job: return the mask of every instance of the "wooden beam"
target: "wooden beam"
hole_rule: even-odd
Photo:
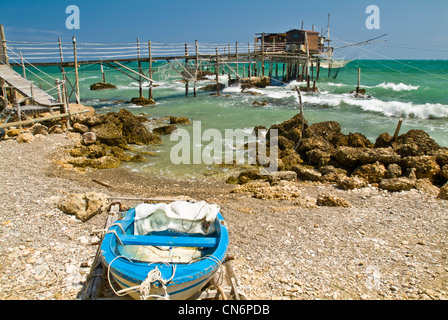
[[[66,117],[72,115],[80,114],[85,113],[89,111],[88,109],[80,111],[71,113],[63,113],[58,115],[54,115],[46,117],[21,121],[8,123],[0,124],[0,128],[8,128],[13,126],[26,125],[34,123],[41,122],[54,119]]]
[[[126,69],[135,74],[136,74],[149,81],[152,83],[153,81],[151,78],[147,77],[144,75],[131,69],[132,68],[129,68],[121,64],[116,61],[111,61],[114,63],[125,69]]]

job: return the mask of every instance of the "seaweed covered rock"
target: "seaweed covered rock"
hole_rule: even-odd
[[[93,83],[90,87],[90,90],[97,90],[112,89],[116,89],[118,88],[114,85],[109,83],[103,82],[99,82],[94,84]]]
[[[153,100],[153,99],[141,97],[135,97],[130,100],[130,103],[141,106],[153,105],[157,103]]]
[[[371,184],[382,186],[387,190],[408,190],[412,188],[416,188],[424,178],[431,182],[435,188],[448,181],[448,148],[441,148],[424,130],[411,130],[399,136],[395,140],[386,132],[379,135],[373,144],[363,133],[356,133],[343,134],[339,124],[333,120],[309,125],[300,112],[285,122],[272,125],[269,129],[275,129],[279,132],[276,141],[279,150],[278,163],[280,170],[294,171],[299,179],[316,181],[333,182],[343,189],[361,188]],[[267,147],[270,147],[269,140],[271,134],[269,130],[266,135],[267,141]]]
[[[412,151],[413,154],[407,154],[403,153],[402,156],[419,156],[428,154],[437,150],[441,148],[425,131],[421,130],[411,130],[406,133],[399,136],[398,137],[395,142],[392,143],[394,149],[400,149],[400,146],[404,145],[408,145],[408,148],[401,147],[402,152],[408,151]]]
[[[441,170],[437,162],[435,157],[433,156],[421,155],[423,156],[407,157],[403,158],[401,162],[402,163],[402,167],[407,168],[415,168],[415,172],[417,179],[429,178],[432,182],[436,179]]]
[[[160,137],[150,132],[144,125],[140,119],[140,117],[134,115],[129,111],[125,109],[122,109],[118,112],[117,117],[122,126],[121,128],[122,134],[125,139],[127,143],[140,145],[157,144],[161,142]]]
[[[382,163],[378,162],[374,162],[376,163],[363,165],[357,168],[353,171],[352,176],[358,176],[364,179],[370,183],[376,183],[380,182],[383,178],[385,178],[387,171],[385,167]]]
[[[122,146],[126,145],[126,140],[122,133],[121,127],[116,124],[112,122],[108,122],[92,127],[91,131],[95,134],[97,140],[98,140],[105,144],[109,145]]]
[[[170,116],[170,124],[183,124],[187,125],[191,123],[190,119],[189,119],[186,117],[178,117]]]

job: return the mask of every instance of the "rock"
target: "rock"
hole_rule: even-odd
[[[297,176],[297,178],[301,180],[320,181],[322,177],[322,174],[317,170],[313,168],[308,167],[301,165],[297,165],[292,168],[292,171],[296,172]]]
[[[70,150],[70,156],[75,157],[87,157],[89,154],[89,149],[87,147],[83,146],[81,146],[81,147]]]
[[[441,170],[436,160],[436,157],[432,156],[428,156],[420,156],[406,157],[402,159],[401,163],[402,167],[409,168],[414,168],[416,169],[415,173],[417,178],[420,179],[427,178],[434,182]]]
[[[116,146],[121,146],[126,145],[126,140],[122,133],[121,128],[117,124],[110,122],[104,123],[94,127],[90,130],[95,134],[97,140],[107,145]]]
[[[213,84],[207,85],[203,87],[199,88],[199,90],[208,91],[218,91],[218,86],[220,91],[221,90],[225,88],[225,85],[220,83],[217,84]]]
[[[82,135],[82,140],[85,145],[90,145],[95,143],[96,141],[96,134],[93,132],[87,132]]]
[[[389,147],[390,148],[363,148],[358,154],[357,158],[360,162],[364,164],[373,163],[378,161],[386,165],[393,163],[398,163],[401,158],[393,149]]]
[[[325,166],[329,164],[331,160],[331,153],[329,152],[318,149],[314,149],[307,152],[306,155],[308,159],[309,163],[310,163],[319,167]]]
[[[95,159],[91,159],[89,165],[93,168],[99,169],[116,168],[120,166],[120,160],[112,156],[108,155],[109,156],[105,156]]]
[[[88,149],[88,153],[90,158],[100,158],[106,156],[107,152],[103,145],[93,144],[94,145],[89,145],[87,149]]]
[[[385,132],[385,133],[379,135],[375,142],[374,147],[375,148],[386,148],[391,147],[392,143],[392,137],[388,134],[390,133]]]
[[[398,164],[393,163],[388,165],[386,175],[387,178],[396,178],[400,177],[402,173],[402,169],[401,168]]]
[[[341,188],[345,190],[358,189],[363,188],[368,186],[368,180],[367,182],[364,178],[357,176],[354,176],[350,177],[344,177],[340,179],[337,181],[337,185]]]
[[[250,169],[252,170],[248,170],[241,172],[238,176],[238,182],[239,184],[243,184],[249,182],[249,181],[259,179],[266,178],[266,176],[260,174],[258,169]]]
[[[293,181],[297,179],[297,175],[296,172],[292,171],[278,171],[276,172],[270,173],[270,174],[267,179],[267,180],[271,185],[279,183],[281,180]]]
[[[106,194],[91,192],[85,192],[87,193],[70,194],[65,197],[60,199],[57,205],[58,209],[59,209],[65,213],[74,215],[80,220],[84,222],[91,218],[93,216],[107,210],[108,202]]]
[[[118,159],[118,160],[126,162],[130,162],[132,159],[132,157],[130,155],[126,154],[124,150],[121,148],[114,146],[110,148],[112,155]]]
[[[130,101],[131,104],[133,104],[142,106],[153,105],[157,103],[152,99],[144,98],[145,97],[141,97],[137,98],[132,98]]]
[[[161,143],[160,137],[155,134],[150,132],[139,119],[139,117],[135,116],[129,111],[125,109],[121,109],[116,116],[121,125],[122,134],[125,139],[127,143],[140,145],[157,144]]]
[[[64,130],[63,130],[61,125],[57,124],[55,125],[54,125],[48,129],[48,133],[51,134],[60,134],[64,133]]]
[[[345,170],[341,168],[335,168],[334,166],[330,165],[325,165],[327,166],[323,166],[319,167],[319,170],[322,174],[323,175],[321,180],[323,181],[330,182],[336,182],[336,183],[342,180],[347,178],[347,174],[348,174],[347,170]]]
[[[37,123],[30,128],[30,132],[34,135],[40,134],[43,135],[48,135],[48,127],[45,126],[41,124]]]
[[[448,183],[446,183],[441,189],[440,187],[440,191],[437,197],[439,199],[448,200]]]
[[[298,154],[294,151],[293,151],[286,155],[285,155],[281,158],[282,162],[282,170],[285,171],[291,171],[294,166],[304,163],[300,156],[299,154]]]
[[[377,161],[376,163],[363,165],[357,168],[353,171],[352,176],[358,176],[364,179],[370,183],[376,183],[380,182],[383,178],[385,178],[387,170],[386,169],[383,164]]]
[[[13,137],[18,135],[24,130],[22,129],[12,128],[14,129],[10,129],[6,131],[6,136],[11,137]]]
[[[258,187],[254,189],[254,197],[261,199],[269,199],[286,200],[290,200],[294,198],[298,198],[301,194],[300,189],[291,181],[282,180],[277,184],[272,186],[262,187]]]
[[[440,173],[443,178],[447,181],[448,181],[448,164],[447,164],[443,166]]]
[[[18,134],[16,139],[18,143],[29,143],[33,142],[34,138],[33,134],[29,132],[23,132],[19,134]]]
[[[318,149],[324,151],[329,151],[333,150],[333,145],[323,138],[321,137],[315,137],[311,138],[304,138],[300,140],[298,147],[299,153],[304,154],[311,150]]]
[[[268,105],[268,101],[267,100],[259,101],[257,100],[253,102],[252,105],[255,106],[266,106]]]
[[[167,125],[159,127],[153,129],[153,133],[164,135],[166,135],[170,134],[175,130],[178,128],[173,124],[169,124],[171,125]]]
[[[440,190],[441,189],[434,185],[433,185],[429,179],[425,178],[426,179],[419,179],[415,181],[417,183],[416,184],[415,188],[423,193],[428,194],[435,197],[439,194]]]
[[[394,148],[399,145],[408,144],[415,145],[417,148],[417,155],[425,155],[429,153],[429,152],[433,152],[441,148],[425,131],[421,130],[411,130],[406,133],[397,137],[396,141],[393,144]]]
[[[240,79],[241,85],[242,90],[249,88],[265,88],[266,86],[270,86],[270,78],[266,76],[262,76],[264,77],[258,77],[242,78]]]
[[[79,133],[83,134],[87,132],[89,132],[89,127],[83,124],[77,122],[73,124],[73,129],[75,132],[79,132]]]
[[[359,133],[349,133],[347,142],[349,147],[362,148],[371,148],[374,146],[363,134]]]
[[[448,148],[442,148],[438,150],[433,154],[436,158],[436,160],[441,167],[448,164]]]
[[[316,204],[319,206],[343,207],[352,207],[352,206],[346,199],[339,197],[337,197],[328,193],[324,193],[319,195],[318,195]]]
[[[270,129],[278,129],[278,136],[283,136],[292,141],[296,143],[300,140],[302,136],[301,131],[302,133],[302,117],[300,113],[294,116],[294,117],[279,124],[272,125],[269,129],[265,138],[270,139]],[[309,126],[306,121],[304,121],[304,130]]]
[[[359,163],[358,158],[360,151],[358,148],[340,146],[342,147],[335,148],[337,149],[333,152],[333,156],[340,165],[347,168],[352,168],[356,167]]]
[[[171,116],[170,119],[170,124],[183,124],[187,125],[191,123],[190,121],[191,120],[186,117],[177,117]]]
[[[118,88],[114,85],[109,83],[102,82],[98,82],[98,83],[93,84],[90,86],[90,90],[97,90],[112,89],[116,89]]]
[[[396,191],[409,190],[416,187],[416,181],[408,178],[402,177],[398,177],[400,178],[395,178],[385,179],[381,180],[379,184],[380,188],[390,191]]]
[[[257,180],[259,181],[250,181],[244,184],[240,184],[230,191],[232,193],[241,193],[252,192],[252,194],[256,190],[260,188],[266,188],[270,186],[269,182],[261,181]]]
[[[226,183],[231,184],[237,184],[239,182],[238,177],[232,176],[231,176],[226,179]]]

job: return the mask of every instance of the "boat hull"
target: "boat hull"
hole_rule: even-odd
[[[151,284],[150,299],[166,298],[174,300],[184,300],[189,298],[199,291],[208,283],[218,270],[225,257],[229,241],[227,227],[223,217],[218,213],[215,223],[217,234],[217,245],[209,250],[206,255],[195,261],[190,263],[165,263],[133,261],[127,257],[121,255],[118,249],[119,243],[118,234],[126,230],[130,223],[129,218],[125,218],[117,223],[109,229],[104,238],[101,247],[102,257],[102,261],[107,270],[107,275],[111,286],[115,293],[121,295],[127,294],[134,299],[141,299],[140,286],[145,280],[150,272],[156,268],[160,275],[160,279],[166,280],[170,279],[164,289],[161,281],[155,281]],[[111,282],[112,277],[121,289],[113,289]],[[129,216],[132,217],[132,211]]]

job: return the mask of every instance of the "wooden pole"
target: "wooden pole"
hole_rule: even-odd
[[[21,62],[23,74],[23,78],[27,79],[26,78],[26,71],[24,63],[24,59],[23,58],[21,50],[19,53],[20,53]]]
[[[142,71],[140,57],[140,45],[139,38],[137,38],[137,46],[138,60],[138,64],[139,74],[141,74],[142,74]],[[143,98],[142,78],[140,75],[139,75],[139,97],[142,98]]]
[[[149,59],[149,73],[151,80],[152,78],[153,73],[152,66],[152,55],[151,44],[151,40],[148,41]],[[153,99],[153,89],[152,82],[150,82],[149,95],[149,99]]]
[[[100,65],[102,77],[102,82],[105,83],[106,83],[105,76],[105,75],[102,62],[101,61]],[[100,60],[102,61],[102,57]]]
[[[320,65],[320,61],[317,61],[317,70],[316,81],[320,80],[319,79]]]
[[[4,63],[9,66],[9,60],[7,52],[6,40],[4,31],[3,24],[0,24],[0,37],[2,48],[2,57],[1,57]]]
[[[20,128],[22,128],[21,113],[20,104],[19,99],[14,99],[14,106],[16,110],[18,119],[18,124]]]
[[[186,78],[185,83],[185,95],[188,96],[189,84],[189,82]],[[188,50],[187,43],[185,43],[185,56],[188,56]],[[188,67],[188,59],[185,59],[185,67],[188,71],[187,65]]]
[[[79,105],[80,103],[80,93],[79,82],[78,65],[77,56],[76,39],[74,35],[73,37],[73,41],[74,59],[75,77],[76,96],[76,100]]]
[[[218,96],[220,95],[219,80],[219,60],[218,49],[216,46],[216,62],[215,66],[216,78],[217,94]]]
[[[69,98],[67,86],[67,80],[65,71],[63,55],[62,50],[62,46],[61,39],[62,38],[58,37],[59,50],[60,54],[61,63],[60,67],[62,74],[64,82],[65,97],[65,101],[68,106],[69,100],[68,102]]]
[[[248,60],[249,64],[248,69],[248,76],[250,82],[251,76],[251,64],[252,66],[251,61],[250,48],[250,44],[248,41]]]
[[[400,131],[403,120],[403,118],[400,118],[395,131],[394,135],[392,139],[392,141],[394,141],[398,138],[399,132]]]
[[[238,85],[240,81],[239,72],[239,64],[238,47],[238,42],[235,42],[235,48],[236,64],[236,74],[237,72],[236,81],[237,85]]]
[[[264,57],[265,47],[265,33],[263,33],[262,36],[262,51],[261,68],[261,76],[262,78],[265,74],[265,67],[264,63],[265,59]]]
[[[360,78],[361,68],[358,68],[358,78],[356,90],[356,94],[360,93],[359,92],[360,82]]]
[[[197,93],[197,87],[198,69],[198,40],[195,40],[195,72],[194,77],[195,75],[194,84],[194,97],[196,97]]]

